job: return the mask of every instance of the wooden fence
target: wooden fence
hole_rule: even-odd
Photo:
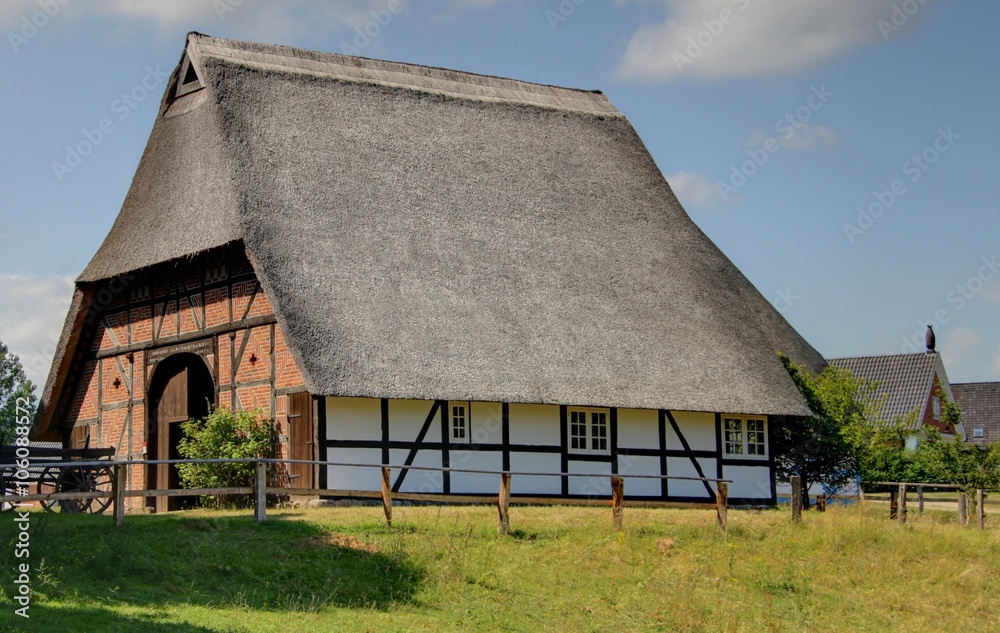
[[[121,526],[125,519],[125,498],[132,497],[230,495],[253,495],[255,522],[262,523],[266,520],[267,494],[332,496],[380,499],[385,522],[391,525],[393,499],[402,500],[471,503],[496,502],[498,516],[498,530],[502,535],[510,532],[509,508],[511,501],[510,486],[512,476],[584,477],[591,478],[605,476],[585,473],[548,473],[462,469],[426,466],[388,466],[307,460],[251,459],[180,459],[176,460],[108,461],[66,461],[65,465],[72,468],[111,467],[114,474],[111,491],[80,491],[0,496],[0,503],[21,503],[31,501],[56,501],[112,498],[114,523]],[[129,467],[156,464],[181,464],[186,463],[250,463],[256,465],[253,486],[228,488],[132,490],[127,489]],[[268,464],[297,464],[357,468],[377,468],[381,470],[381,488],[379,492],[269,486],[267,480]],[[493,497],[391,492],[391,469],[493,475],[498,477],[498,495]],[[638,507],[685,507],[715,509],[719,527],[725,532],[728,528],[728,485],[732,480],[662,475],[627,475],[631,479],[684,480],[714,484],[716,501],[682,503],[636,500],[629,504]],[[615,529],[621,529],[625,503],[624,477],[610,474],[612,522]],[[604,505],[610,502],[606,499],[576,499],[520,496],[514,502],[529,504]]]
[[[916,492],[919,514],[923,514],[925,501],[924,494],[924,489],[957,490],[956,508],[960,525],[967,525],[969,521],[968,512],[968,503],[970,496],[974,501],[974,509],[976,524],[979,530],[985,529],[985,489],[979,488],[972,492],[962,491],[958,485],[952,484],[918,483],[914,482],[867,482],[868,485],[889,487],[890,518],[897,520],[900,525],[906,524],[908,516],[908,493]]]

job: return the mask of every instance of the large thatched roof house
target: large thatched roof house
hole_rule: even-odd
[[[766,502],[775,496],[766,427],[769,416],[809,413],[775,353],[779,350],[814,369],[824,362],[689,219],[630,123],[600,94],[439,69],[191,35],[168,87],[129,193],[111,232],[80,278],[37,419],[36,436],[117,447],[119,455],[161,457],[175,454],[176,422],[202,412],[206,399],[222,406],[265,408],[278,420],[284,455],[331,460],[553,472],[621,473],[629,495],[661,499],[702,499],[711,493],[699,482],[628,479],[629,474],[662,474],[733,478],[733,499]],[[495,494],[495,478],[396,471],[396,489],[434,493]],[[514,477],[514,495],[583,496],[606,493],[607,477]],[[378,489],[378,470],[294,467],[294,474],[336,491]],[[164,487],[174,475],[152,469],[134,474],[133,486]]]

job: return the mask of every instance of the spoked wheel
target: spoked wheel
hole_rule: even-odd
[[[43,472],[39,480],[39,492],[43,494],[65,492],[108,492],[112,490],[113,475],[111,467],[68,466],[49,466]],[[103,513],[111,504],[112,498],[87,497],[89,498],[62,500],[45,500],[41,502],[45,510],[53,512],[57,511],[69,513]]]

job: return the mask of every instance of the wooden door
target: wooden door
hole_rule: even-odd
[[[84,449],[89,447],[90,436],[89,425],[74,426],[70,435],[70,440],[68,448],[73,449]]]
[[[169,377],[157,406],[157,437],[155,458],[159,460],[176,459],[176,443],[180,429],[179,423],[189,420],[188,403],[188,367],[183,367],[176,373]],[[156,489],[161,490],[179,487],[179,479],[175,464],[158,464],[156,468]],[[168,511],[171,506],[170,497],[156,497],[155,507],[157,513]]]
[[[313,418],[313,402],[310,394],[306,392],[299,392],[288,395],[288,433],[289,459],[298,460],[315,460],[315,442]],[[296,488],[311,488],[315,486],[314,473],[314,465],[308,464],[289,464],[289,486]]]

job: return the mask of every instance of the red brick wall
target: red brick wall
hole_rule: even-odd
[[[280,433],[287,433],[287,406],[285,393],[301,389],[304,382],[268,301],[240,245],[198,257],[162,265],[140,275],[131,275],[98,291],[99,318],[90,341],[84,344],[90,350],[78,375],[69,377],[72,391],[64,425],[67,435],[72,426],[91,424],[91,446],[115,446],[117,456],[141,458],[146,426],[146,381],[154,366],[146,364],[148,352],[192,340],[214,340],[216,354],[206,360],[213,371],[218,395],[217,405],[242,409],[259,408],[274,416]],[[133,468],[132,486],[143,486],[143,469]],[[234,375],[233,361],[245,338],[247,343]],[[222,279],[218,271],[226,271]]]
[[[953,426],[947,425],[941,421],[934,418],[934,412],[933,401],[935,397],[939,397],[941,402],[940,407],[943,415],[945,401],[945,397],[939,381],[937,375],[935,375],[931,391],[926,402],[925,412],[923,422],[924,425],[935,427],[943,433],[954,434],[955,430]]]

